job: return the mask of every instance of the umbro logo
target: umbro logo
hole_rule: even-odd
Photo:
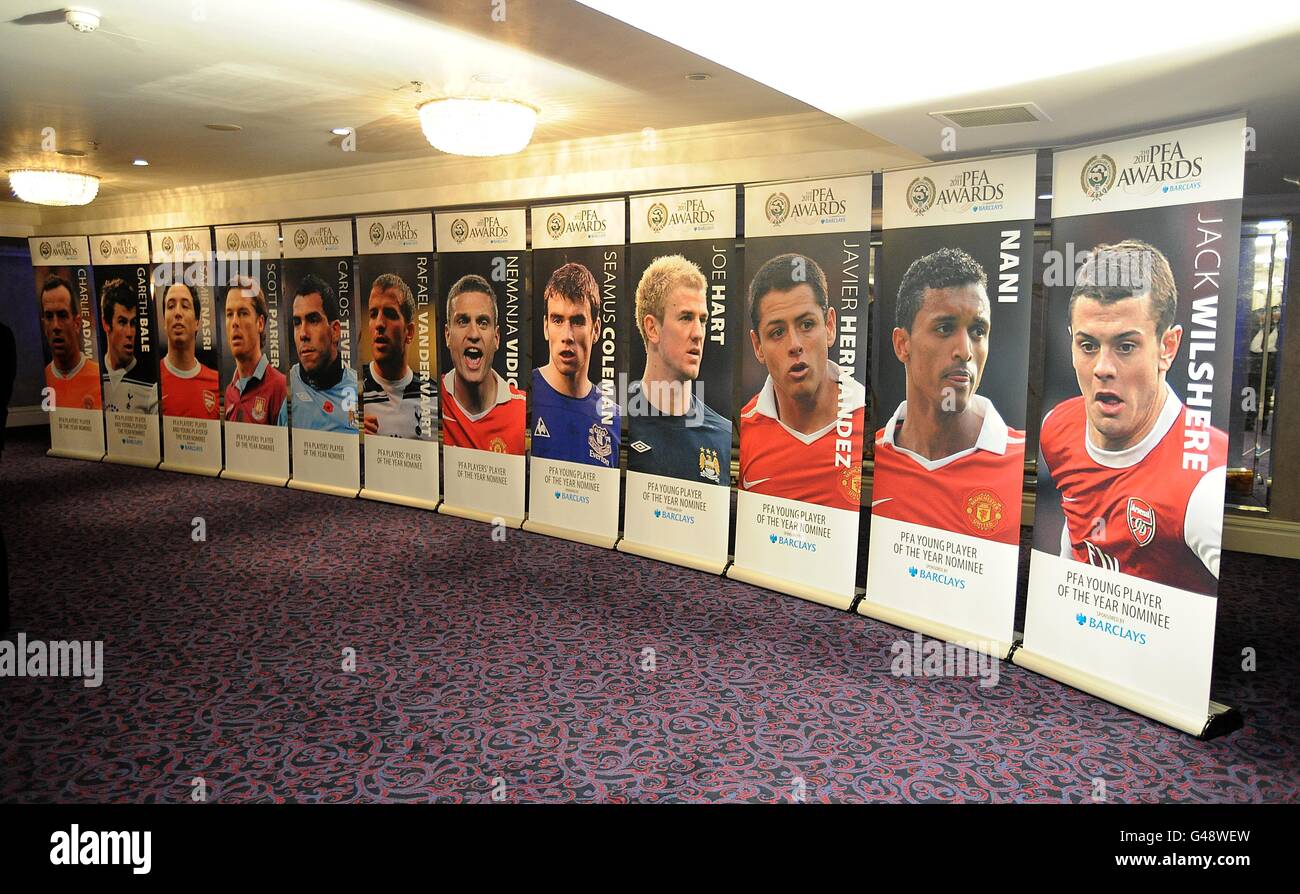
[[[543,419],[539,417],[536,424],[533,434],[534,437],[545,437],[549,439],[550,435]]]
[[[640,440],[632,442],[629,446],[639,453],[649,452],[652,448],[650,445]]]

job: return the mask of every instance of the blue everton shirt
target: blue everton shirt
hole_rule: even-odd
[[[340,381],[328,389],[318,390],[307,384],[302,377],[300,364],[295,364],[291,367],[288,384],[289,399],[282,404],[279,424],[286,425],[286,414],[291,412],[293,428],[351,433],[355,433],[359,407],[358,380],[355,371],[348,367],[343,367]]]
[[[532,372],[532,427],[531,452],[535,457],[618,469],[620,418],[617,400],[607,400],[606,414],[610,421],[603,421],[601,409],[602,397],[600,390],[594,386],[585,398],[574,398],[560,393],[548,384],[539,369]]]

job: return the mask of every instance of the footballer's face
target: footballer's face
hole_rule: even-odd
[[[749,332],[756,358],[766,367],[776,389],[787,398],[804,403],[815,402],[828,382],[834,384],[828,373],[829,348],[834,338],[835,313],[833,308],[821,309],[812,286],[802,283],[787,291],[771,290],[758,298],[760,314],[758,330]]]
[[[198,329],[198,322],[192,294],[186,286],[179,284],[172,284],[164,295],[164,314],[169,348],[183,351],[193,347]]]
[[[990,326],[990,305],[984,287],[977,282],[964,285],[925,290],[910,331],[900,328],[893,329],[893,345],[897,358],[906,365],[907,390],[913,400],[927,400],[947,412],[964,413],[980,382],[988,353]]]
[[[112,313],[109,319],[101,322],[108,337],[108,349],[111,365],[116,369],[121,369],[130,364],[134,358],[137,327],[137,308],[114,303],[111,308]]]
[[[657,347],[662,361],[674,381],[693,381],[699,376],[708,318],[708,310],[704,291],[683,285],[675,288],[666,298],[664,304],[664,319],[660,321],[648,315],[646,332],[657,336]]]
[[[73,300],[68,288],[61,286],[41,294],[43,331],[57,367],[64,370],[71,369],[75,364],[81,351],[80,336],[80,315],[73,312]]]
[[[548,343],[550,363],[559,374],[571,378],[586,378],[592,349],[597,335],[596,321],[592,319],[591,303],[585,299],[575,302],[564,296],[553,293],[548,296],[544,332]]]
[[[341,326],[339,320],[329,321],[325,312],[321,295],[314,292],[297,296],[293,301],[292,319],[299,360],[305,370],[314,375],[327,369],[336,359]]]
[[[228,292],[225,309],[226,333],[231,352],[237,361],[247,362],[256,358],[260,352],[262,334],[265,327],[265,319],[257,313],[257,309],[251,293],[241,288],[233,288]]]
[[[402,315],[402,295],[395,289],[382,290],[373,288],[368,299],[368,310],[372,355],[381,370],[400,370],[404,364],[405,352],[413,337],[415,328],[414,321],[407,323]]]
[[[1089,426],[1096,436],[1095,443],[1104,449],[1121,450],[1136,445],[1154,426],[1165,400],[1165,376],[1177,354],[1181,339],[1181,327],[1173,326],[1158,336],[1150,296],[1142,295],[1107,303],[1081,296],[1076,299],[1071,318],[1072,361],[1085,405]]]
[[[499,343],[499,330],[496,323],[495,304],[493,297],[482,292],[464,292],[453,298],[450,317],[445,328],[446,341],[457,377],[467,384],[479,385],[491,376],[492,362]]]

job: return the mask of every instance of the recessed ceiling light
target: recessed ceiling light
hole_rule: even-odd
[[[207,124],[204,126],[208,129],[221,132],[237,132],[242,130],[242,126],[235,124],[229,124],[216,123],[212,124]]]
[[[69,148],[65,149],[57,150],[60,155],[67,157],[79,158],[87,156],[83,150]]]
[[[133,160],[132,164],[135,166],[149,166],[149,163],[146,159],[138,158]]]
[[[1037,198],[1040,200],[1050,200],[1054,197],[1052,193],[1039,194]]]
[[[338,127],[331,129],[331,134],[338,136],[345,136],[352,133],[352,128],[348,127]]]
[[[711,74],[700,72],[696,72],[694,73],[690,73],[686,75],[686,79],[690,81],[704,81],[712,78]]]

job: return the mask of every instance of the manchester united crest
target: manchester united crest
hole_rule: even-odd
[[[1004,512],[1004,503],[992,490],[982,488],[971,493],[966,497],[965,512],[967,523],[972,530],[981,535],[993,534],[1000,527]]]
[[[503,454],[507,452],[507,448],[504,439],[498,436],[499,437],[493,437],[489,444],[490,451]]]
[[[1127,501],[1126,517],[1129,530],[1139,547],[1144,547],[1153,541],[1156,530],[1156,514],[1152,506],[1141,498],[1131,497]]]
[[[856,464],[851,468],[840,468],[839,473],[839,479],[838,484],[841,495],[850,503],[854,505],[859,505],[861,501],[861,486],[862,472],[860,464]]]

